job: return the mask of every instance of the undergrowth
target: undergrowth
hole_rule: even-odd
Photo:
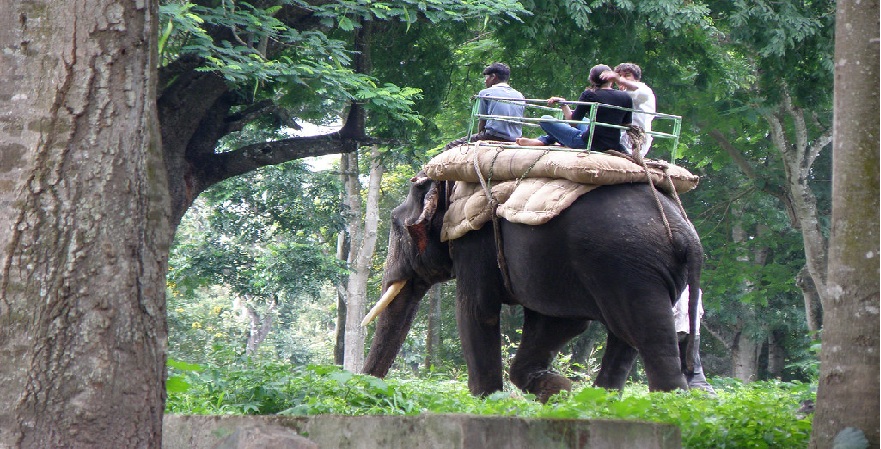
[[[419,379],[390,377],[384,380],[348,372],[336,366],[294,366],[276,363],[243,363],[225,367],[199,366],[170,361],[171,373],[168,385],[167,412],[180,414],[395,415],[413,415],[423,413],[451,413],[560,419],[617,419],[640,420],[674,424],[681,428],[684,448],[783,448],[806,447],[809,441],[812,415],[802,416],[798,410],[803,401],[816,399],[811,384],[768,381],[745,384],[733,379],[723,378],[710,379],[719,397],[713,398],[700,391],[661,393],[650,393],[643,384],[628,385],[622,393],[611,392],[578,383],[571,393],[558,394],[544,405],[514,389],[478,399],[469,394],[465,380],[434,374]]]

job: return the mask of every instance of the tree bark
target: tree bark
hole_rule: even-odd
[[[757,380],[758,366],[758,357],[760,349],[760,345],[749,337],[746,333],[740,331],[735,334],[733,343],[731,347],[733,377],[740,379],[745,383],[751,382]]]
[[[821,299],[806,266],[805,265],[796,277],[796,284],[803,292],[806,323],[808,330],[811,334],[815,334],[820,330],[822,323],[822,312],[820,303]]]
[[[165,279],[170,238],[170,208],[156,112],[156,2],[8,0],[0,17],[0,145],[0,360],[0,448],[94,447],[160,448],[165,394],[166,350]]]
[[[269,334],[272,328],[274,321],[275,312],[277,308],[277,301],[273,298],[267,310],[262,319],[260,317],[256,309],[250,304],[246,305],[245,308],[249,318],[249,334],[246,346],[246,355],[254,355],[257,351],[260,345],[266,338]]]
[[[350,272],[347,293],[346,322],[345,333],[344,368],[352,372],[361,372],[364,363],[365,331],[361,324],[366,312],[366,292],[377,236],[380,188],[384,169],[381,163],[378,149],[373,147],[370,154],[371,165],[363,226],[361,229],[360,214],[352,217],[350,224],[355,228],[349,232],[352,236],[352,250],[350,256]],[[360,183],[356,186],[348,187],[350,200],[359,205],[356,210],[360,211]]]
[[[783,371],[785,367],[786,353],[784,342],[784,336],[782,331],[778,330],[774,330],[770,332],[767,344],[768,346],[768,361],[767,370],[769,378],[782,379]]]
[[[811,448],[827,448],[847,434],[846,428],[857,429],[868,440],[868,447],[879,447],[879,327],[879,137],[879,34],[879,4],[877,0],[860,1],[840,0],[837,4],[835,40],[834,143],[833,158],[832,217],[827,286],[823,299],[824,312],[819,385],[811,444]]]
[[[337,313],[335,325],[334,364],[342,366],[344,361],[345,335],[345,331],[347,294],[346,290],[348,283],[348,276],[342,276],[336,287],[337,299]],[[341,231],[338,235],[336,256],[338,260],[345,262],[348,260],[350,249],[350,244],[345,231]],[[343,154],[341,157],[341,171],[343,174],[343,183],[345,186],[345,173],[349,171],[348,164],[349,154]]]

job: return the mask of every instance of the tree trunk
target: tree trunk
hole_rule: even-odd
[[[426,335],[425,364],[426,370],[437,364],[439,357],[437,353],[439,351],[441,342],[441,312],[442,284],[436,284],[429,289],[428,295],[429,299],[428,322],[428,327]]]
[[[605,336],[605,328],[600,324],[594,321],[590,321],[585,331],[581,334],[573,339],[571,343],[571,347],[570,368],[575,371],[578,371],[585,375],[593,375],[592,368],[590,365],[590,359],[594,352],[598,342]],[[581,368],[576,367],[577,363]]]
[[[159,139],[155,106],[156,78],[157,2],[4,0],[0,22],[0,146],[0,356],[0,448],[96,447],[159,448],[165,398],[166,342],[165,278],[171,237],[168,190]]]
[[[359,214],[350,216],[350,235],[352,235],[352,247],[349,266],[350,272],[347,293],[346,320],[345,331],[344,368],[352,372],[361,372],[364,363],[365,331],[361,324],[366,312],[366,292],[377,236],[380,188],[384,169],[381,163],[378,149],[374,146],[371,151],[371,165],[363,228],[361,224]],[[357,209],[360,213],[360,185],[356,175],[354,181],[346,185],[351,207],[358,203]]]
[[[745,333],[741,331],[736,333],[733,343],[731,347],[733,377],[737,378],[746,383],[757,380],[758,366],[758,358],[761,347],[760,344],[754,341]]]
[[[347,305],[347,292],[349,276],[345,275],[341,277],[337,286],[337,313],[335,327],[334,364],[342,366],[344,362],[345,344],[345,332]],[[344,189],[342,193],[341,203],[347,208],[347,213],[352,213],[349,204],[353,202],[348,192],[358,175],[357,162],[357,153],[347,153],[340,156],[340,179]],[[348,264],[351,251],[351,237],[348,233],[350,229],[346,229],[338,233],[336,255],[337,259]],[[350,225],[355,218],[349,216],[347,221]],[[354,168],[350,167],[354,163]]]
[[[768,365],[767,369],[769,378],[782,379],[783,371],[785,367],[786,353],[784,342],[784,333],[779,330],[775,330],[770,333],[768,340]]]
[[[822,317],[820,301],[820,297],[816,287],[808,271],[805,265],[796,277],[796,283],[803,293],[807,329],[811,334],[815,334],[821,329]]]
[[[848,427],[858,429],[868,441],[868,447],[879,447],[879,327],[879,123],[877,119],[879,108],[879,5],[878,0],[863,1],[840,0],[837,4],[835,47],[834,137],[832,198],[833,202],[827,288],[823,298],[824,311],[820,374],[811,444],[812,448],[832,448],[834,440],[843,438]]]
[[[245,306],[249,319],[249,335],[246,350],[246,355],[254,355],[258,349],[260,344],[264,341],[271,331],[277,306],[277,301],[273,299],[262,319],[260,317],[255,308],[250,304]]]
[[[337,365],[343,365],[344,359],[345,335],[346,309],[346,288],[348,284],[348,276],[343,276],[340,280],[336,287],[337,297],[337,312],[335,328],[334,363]],[[347,261],[350,253],[349,240],[345,231],[341,231],[338,236],[336,257],[342,261]],[[348,154],[341,155],[341,171],[343,174],[343,184],[345,185],[345,175],[348,171]]]

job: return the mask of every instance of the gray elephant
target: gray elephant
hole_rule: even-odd
[[[686,286],[698,293],[703,252],[698,235],[675,201],[664,194],[653,195],[649,184],[625,184],[602,186],[578,198],[571,206],[545,224],[536,227],[499,220],[496,227],[491,223],[444,244],[439,237],[446,207],[446,183],[434,181],[421,174],[413,178],[408,198],[393,211],[388,252],[383,279],[383,307],[363,372],[380,377],[386,376],[408,332],[422,298],[432,284],[457,278],[456,318],[463,352],[467,365],[469,390],[477,396],[503,390],[500,320],[501,305],[521,305],[525,311],[522,338],[509,372],[512,383],[544,403],[550,396],[571,387],[571,381],[549,369],[554,357],[567,342],[584,331],[590,319],[601,322],[608,330],[607,345],[595,386],[621,390],[638,353],[642,358],[651,391],[664,391],[688,388],[681,367],[672,306]],[[694,318],[698,300],[690,297],[690,315]],[[672,236],[659,211],[656,196],[663,207]],[[502,258],[496,243],[501,242]]]

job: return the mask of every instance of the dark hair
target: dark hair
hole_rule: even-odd
[[[641,79],[641,68],[637,64],[631,63],[621,63],[616,66],[614,70],[617,73],[628,73],[632,74],[635,80],[640,81]]]
[[[607,81],[602,79],[600,76],[604,71],[609,71],[612,69],[608,66],[603,64],[598,64],[591,68],[589,74],[589,80],[591,84],[590,88],[597,88],[606,83]]]
[[[506,64],[497,62],[491,64],[484,69],[483,75],[495,74],[501,82],[505,82],[509,80],[510,76],[510,68]]]

